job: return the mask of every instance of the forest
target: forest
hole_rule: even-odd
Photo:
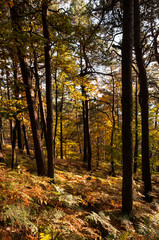
[[[159,70],[159,0],[56,0],[0,0],[0,240],[54,240],[94,240],[110,239],[124,240],[129,239],[140,240],[159,239]]]

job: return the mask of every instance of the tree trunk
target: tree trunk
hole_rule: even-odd
[[[86,129],[87,143],[88,155],[87,159],[88,163],[88,170],[89,172],[92,168],[91,164],[92,166],[91,160],[92,162],[92,152],[91,147],[90,134],[89,119],[89,111],[88,104],[88,100],[85,100],[85,104],[86,118]]]
[[[61,105],[60,108],[60,151],[61,159],[63,159],[63,116],[62,112],[63,108],[64,96],[64,86],[63,84],[62,91]]]
[[[0,114],[0,151],[2,151],[3,135],[3,128],[2,121],[2,117]]]
[[[37,113],[35,107],[34,96],[34,92],[32,88],[30,87],[29,82],[31,80],[29,77],[29,71],[27,63],[25,57],[24,59],[20,57],[20,63],[23,79],[24,82],[26,86],[26,93],[27,101],[29,112],[31,123],[32,130],[34,143],[34,147],[36,160],[37,166],[38,175],[46,175],[45,165],[44,161],[43,148],[41,138],[40,130]]]
[[[137,167],[138,153],[138,85],[137,76],[136,78],[136,84],[135,99],[135,143],[134,158],[134,172],[136,175],[137,171]]]
[[[134,0],[134,17],[135,21],[134,26],[134,41],[136,58],[137,64],[139,71],[140,94],[141,117],[142,119],[142,176],[144,183],[145,196],[148,192],[152,190],[151,181],[150,165],[149,152],[149,124],[148,120],[149,114],[148,107],[148,84],[146,70],[144,64],[142,50],[141,42],[140,25],[140,13],[139,0]]]
[[[37,165],[37,169],[38,175],[46,175],[44,159],[43,150],[40,133],[38,118],[35,106],[34,97],[34,92],[32,88],[32,81],[30,73],[30,70],[28,66],[27,59],[25,55],[25,49],[21,49],[21,46],[20,46],[16,36],[20,34],[22,32],[19,24],[19,20],[18,15],[19,17],[18,8],[19,6],[15,3],[13,7],[10,9],[12,22],[14,33],[15,31],[15,40],[17,43],[17,54],[19,59],[22,75],[23,81],[25,86],[25,90],[27,101],[32,130],[33,136],[35,155]]]
[[[86,113],[85,104],[85,100],[82,100],[82,104],[83,118],[83,130],[84,138],[83,153],[83,162],[87,162],[87,140],[86,125]],[[86,97],[84,95],[84,87],[82,84],[82,96]]]
[[[55,157],[55,153],[56,141],[57,132],[58,118],[58,91],[57,76],[57,69],[55,69],[55,107],[56,115],[55,122],[54,137],[53,143],[54,145],[54,155]]]
[[[18,144],[18,149],[22,150],[23,148],[22,139],[21,126],[21,121],[16,118],[17,130]]]
[[[22,126],[23,130],[25,143],[27,154],[28,155],[30,155],[30,153],[28,141],[26,131],[25,125],[23,124]]]
[[[110,145],[111,147],[111,169],[110,174],[115,177],[115,171],[114,167],[113,152],[114,151],[113,148],[114,140],[115,124],[115,113],[114,109],[115,101],[115,86],[114,79],[112,71],[112,68],[111,70],[113,85],[113,94],[112,109],[112,126],[111,137],[111,141]]]
[[[9,83],[9,79],[8,81],[9,74],[7,70],[6,72],[7,86],[7,90],[8,100],[10,100],[10,94]],[[9,119],[10,127],[10,139],[12,142],[12,119]]]
[[[157,129],[158,123],[158,116],[159,108],[158,106],[156,110],[155,123],[155,129]]]
[[[123,31],[122,54],[122,142],[123,172],[122,195],[122,212],[129,214],[132,210],[133,197],[132,194],[132,161],[133,157],[132,140],[132,72],[131,68],[132,62],[132,58],[133,36],[133,0],[123,0]]]
[[[2,121],[2,117],[0,114],[0,151],[2,151],[3,139],[3,126]],[[1,84],[1,80],[0,83],[0,95],[2,101],[2,93]]]
[[[15,161],[15,154],[16,140],[17,125],[17,122],[16,122],[14,127],[13,130],[12,137],[13,135],[12,140],[12,161],[11,165],[12,171],[14,169]]]
[[[41,119],[42,130],[44,134],[45,140],[45,144],[46,142],[46,137],[47,139],[46,134],[47,136],[46,129],[46,121],[44,111],[43,105],[41,92],[40,87],[39,79],[38,68],[38,64],[35,49],[34,52],[34,66],[35,76],[36,82],[36,86],[38,93],[38,97],[40,109],[40,113]]]
[[[82,154],[82,149],[81,145],[80,132],[78,120],[78,111],[76,106],[76,120],[77,132],[78,142],[79,148],[79,152],[81,156]]]
[[[52,97],[52,88],[51,69],[51,50],[49,32],[47,20],[48,6],[47,1],[43,1],[42,6],[42,15],[43,31],[44,37],[46,41],[44,51],[45,49],[45,63],[46,83],[46,92],[47,112],[47,144],[48,164],[48,176],[54,179],[54,158],[53,139],[53,116]]]

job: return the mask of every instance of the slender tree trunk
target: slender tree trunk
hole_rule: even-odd
[[[92,152],[91,147],[90,134],[89,117],[89,112],[88,101],[85,89],[84,90],[84,85],[82,85],[83,96],[85,97],[84,103],[83,107],[84,105],[84,111],[85,119],[84,117],[85,123],[85,130],[83,131],[86,131],[86,142],[87,150],[86,148],[87,153],[88,169],[89,172],[92,168],[91,164],[92,158]],[[81,75],[85,76],[87,75],[88,67],[88,62],[89,64],[88,58],[86,52],[86,47],[84,43],[81,48],[81,51],[85,62],[85,68],[83,72],[82,65],[82,61],[81,63]],[[82,60],[82,56],[81,59]]]
[[[38,68],[38,64],[35,49],[34,51],[34,70],[36,82],[36,85],[38,93],[38,97],[40,109],[40,113],[42,126],[42,130],[44,134],[45,140],[45,144],[46,142],[46,137],[47,139],[46,134],[47,136],[46,129],[46,119],[45,117],[43,105],[41,92],[40,87],[39,79]]]
[[[10,94],[9,83],[9,79],[8,81],[9,74],[7,70],[6,72],[7,86],[7,90],[8,100],[10,100]],[[9,119],[10,127],[10,139],[12,142],[12,119]]]
[[[133,36],[133,0],[123,0],[123,31],[122,54],[122,141],[123,147],[122,145],[123,168],[123,172],[122,195],[122,212],[129,214],[132,210],[133,199],[132,192],[132,162],[133,158],[132,137],[132,71],[131,67],[132,63],[132,58]]]
[[[156,110],[155,123],[155,129],[157,129],[158,123],[158,116],[159,108],[158,106]]]
[[[14,127],[13,130],[12,137],[13,135],[12,142],[12,164],[11,162],[12,171],[14,169],[15,161],[15,154],[16,140],[17,125],[17,122],[16,122]]]
[[[18,67],[17,65],[13,60],[13,64],[14,70],[13,69],[14,81],[14,94],[17,101],[19,100],[19,93],[18,78],[18,69],[17,71]],[[16,125],[18,141],[18,147],[21,151],[23,148],[22,139],[21,128],[21,124],[20,119],[19,121],[16,117]],[[8,90],[8,99],[10,99],[9,88]]]
[[[86,113],[85,104],[85,100],[82,100],[82,104],[83,118],[83,130],[84,138],[83,153],[83,162],[87,162],[87,140],[86,125]],[[84,86],[82,86],[82,94],[84,97]]]
[[[0,151],[2,151],[3,139],[3,126],[2,121],[2,117],[0,114]],[[0,83],[0,95],[2,101],[2,93],[1,84],[1,80]]]
[[[35,155],[37,165],[37,169],[38,175],[44,175],[46,174],[45,167],[43,151],[42,143],[41,141],[39,125],[38,118],[35,106],[34,97],[34,92],[32,88],[32,81],[29,67],[28,66],[27,59],[25,55],[25,49],[21,49],[21,47],[17,39],[17,33],[19,34],[22,32],[21,29],[18,16],[19,16],[19,6],[15,3],[13,7],[10,9],[12,22],[13,29],[15,33],[15,40],[17,43],[17,54],[19,59],[22,75],[23,81],[25,86],[25,90],[27,101],[32,130],[33,136]]]
[[[45,49],[45,63],[46,83],[46,92],[47,112],[47,144],[48,164],[48,176],[54,179],[54,158],[53,139],[53,116],[52,97],[52,88],[51,69],[51,52],[50,39],[48,25],[47,21],[48,7],[47,1],[43,1],[42,6],[42,15],[43,31],[44,37],[46,41],[44,51]]]
[[[140,35],[141,37],[140,30],[140,9],[139,0],[134,0],[134,17],[135,21],[134,28],[134,41],[136,58],[137,64],[139,71],[140,94],[141,117],[142,119],[142,176],[144,183],[144,185],[145,195],[149,194],[147,193],[152,190],[151,181],[150,163],[149,154],[149,124],[148,120],[149,116],[148,105],[148,84],[146,70],[144,64],[143,56],[142,51],[141,40]]]
[[[60,149],[61,159],[63,159],[63,126],[62,117],[62,113],[61,111],[60,122]]]
[[[88,160],[88,170],[89,172],[92,168],[92,162],[91,164],[92,158],[92,152],[91,147],[90,134],[89,119],[89,113],[88,100],[86,100],[85,103],[86,119],[86,127],[87,141],[88,157],[87,162]]]
[[[2,117],[0,114],[0,151],[2,151],[3,135],[3,128],[2,121]]]
[[[138,153],[138,85],[137,76],[136,78],[136,84],[135,99],[135,143],[134,158],[134,172],[136,175],[137,171],[137,167]]]
[[[18,149],[22,150],[23,149],[22,138],[21,124],[21,121],[16,118],[17,130],[18,144]]]
[[[28,155],[30,155],[30,153],[28,141],[26,131],[25,124],[22,125],[23,130],[25,143],[27,154]]]
[[[56,115],[55,122],[54,137],[53,144],[54,142],[54,155],[55,157],[55,153],[56,141],[57,132],[58,118],[58,91],[57,76],[57,69],[55,69],[55,107]]]
[[[100,155],[100,143],[99,139],[100,139],[98,135],[97,137],[97,160],[96,167],[98,168],[99,167]]]
[[[63,109],[64,95],[64,86],[63,84],[62,91],[61,105],[60,108],[60,151],[61,159],[63,159],[63,112],[62,114]]]
[[[79,151],[82,156],[82,149],[81,144],[80,133],[79,129],[80,131],[79,126],[78,119],[78,115],[77,106],[76,108],[76,119],[77,133],[78,138],[79,150]]]
[[[111,144],[110,142],[111,150],[111,172],[110,170],[111,175],[115,177],[115,171],[114,167],[113,152],[114,151],[113,148],[114,140],[115,124],[115,113],[114,109],[115,101],[115,86],[114,79],[112,71],[112,68],[111,70],[113,85],[113,94],[112,109],[112,125],[111,140]]]

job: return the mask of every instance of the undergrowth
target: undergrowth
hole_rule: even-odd
[[[8,240],[12,239],[17,240],[22,239],[49,240],[54,239],[59,240],[67,239],[72,240],[115,239],[119,240],[132,239],[148,239],[155,240],[159,239],[159,190],[157,185],[159,181],[159,176],[155,175],[153,178],[153,203],[145,203],[142,193],[142,181],[137,177],[133,184],[134,190],[134,209],[130,216],[123,216],[121,213],[121,190],[122,180],[121,176],[113,177],[103,175],[99,177],[97,170],[89,174],[83,169],[83,172],[73,165],[70,167],[62,160],[56,162],[55,181],[56,184],[51,183],[50,179],[46,177],[39,177],[31,173],[19,162],[17,169],[13,171],[4,164],[0,163],[0,239],[4,240]],[[30,160],[23,157],[28,165]]]

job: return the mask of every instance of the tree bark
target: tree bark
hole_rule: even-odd
[[[25,55],[25,49],[21,49],[21,48],[15,36],[15,39],[15,40],[17,44],[17,54],[19,59],[22,75],[23,81],[25,86],[25,90],[30,119],[31,120],[31,124],[33,136],[34,146],[35,156],[37,165],[37,169],[38,175],[46,175],[44,159],[42,143],[41,141],[39,125],[38,118],[35,106],[34,97],[34,92],[32,88],[32,81],[29,67],[28,66],[27,59]],[[13,7],[10,9],[12,22],[14,32],[16,33],[15,35],[16,37],[18,32],[18,34],[22,34],[21,32],[21,28],[19,24],[19,20],[18,15],[19,17],[18,8],[19,6],[15,3]]]
[[[138,153],[138,142],[139,144],[138,139],[138,85],[137,76],[136,79],[136,84],[135,99],[135,143],[134,158],[134,172],[136,175],[137,171],[137,167]]]
[[[17,122],[15,122],[15,127],[14,125],[12,136],[13,136],[12,139],[12,160],[11,167],[13,171],[15,164],[15,154],[16,142],[16,138],[17,126]]]
[[[87,159],[88,163],[88,170],[89,172],[92,168],[92,162],[91,164],[92,160],[92,152],[91,147],[90,134],[89,119],[89,112],[88,101],[86,98],[85,103],[86,119],[86,131],[87,141],[88,157]]]
[[[18,149],[22,150],[23,149],[22,138],[21,124],[21,121],[20,120],[16,118],[17,130],[18,144]]]
[[[62,96],[61,100],[60,113],[60,151],[61,159],[63,159],[63,110],[64,96],[64,84],[62,87]]]
[[[10,94],[9,81],[8,79],[9,75],[8,71],[6,71],[7,87],[7,90],[8,100],[10,100]],[[9,119],[10,125],[10,139],[12,142],[12,119]]]
[[[40,113],[41,119],[42,130],[44,134],[45,142],[46,143],[47,136],[45,135],[47,135],[46,130],[46,121],[44,111],[42,100],[42,97],[40,87],[39,79],[38,68],[38,64],[35,49],[34,51],[34,71],[36,82],[36,86],[38,93],[38,97],[40,109]]]
[[[3,135],[3,128],[2,121],[2,117],[0,114],[0,151],[2,151]]]
[[[140,25],[140,9],[139,0],[134,0],[134,17],[135,21],[134,26],[134,42],[136,58],[137,64],[139,71],[140,95],[139,93],[141,110],[142,126],[142,178],[144,182],[144,186],[145,194],[152,190],[151,179],[150,165],[149,152],[149,121],[148,123],[149,112],[148,107],[149,109],[148,102],[148,83],[146,71],[143,58],[141,42]]]
[[[133,0],[123,0],[123,30],[122,53],[122,145],[123,171],[122,194],[122,212],[129,214],[132,210],[133,201],[132,186],[132,161],[133,157],[132,138],[132,71],[131,67],[132,63],[132,58],[133,36]]]
[[[87,140],[86,125],[86,113],[85,104],[85,100],[82,100],[82,104],[83,118],[83,132],[84,136],[83,155],[83,162],[87,162]],[[84,87],[82,84],[82,96],[85,97],[84,91]]]
[[[27,136],[25,125],[26,124],[23,124],[22,127],[24,135],[25,144],[27,153],[27,155],[31,155],[30,154],[29,146]]]
[[[111,139],[111,144],[110,142],[111,150],[111,169],[110,174],[115,177],[115,171],[114,167],[113,152],[114,151],[113,148],[114,140],[115,124],[115,113],[114,109],[115,105],[115,84],[113,75],[112,70],[111,68],[112,79],[113,83],[113,95],[112,108],[112,112],[111,110],[112,114],[112,124]]]
[[[53,116],[52,97],[52,87],[51,68],[51,52],[50,39],[48,25],[47,20],[48,6],[47,1],[43,1],[42,6],[42,17],[43,29],[43,33],[45,40],[46,40],[44,49],[45,53],[45,63],[46,83],[46,92],[47,112],[47,144],[48,164],[48,176],[52,178],[54,182],[54,158],[53,139]]]
[[[3,142],[3,126],[2,121],[2,117],[0,114],[0,151],[2,151],[2,149],[3,147],[2,148]],[[2,101],[2,93],[1,84],[1,80],[0,83],[0,95]]]
[[[56,143],[57,130],[58,120],[58,90],[57,75],[57,69],[55,69],[55,107],[56,115],[55,122],[54,137],[53,143],[54,145],[54,155],[55,157],[55,153],[56,149],[55,151]]]

